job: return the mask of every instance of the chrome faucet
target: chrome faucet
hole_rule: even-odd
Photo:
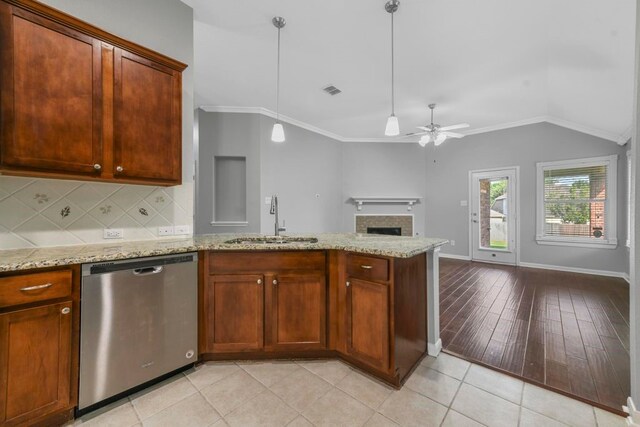
[[[286,228],[282,227],[279,226],[279,218],[278,203],[278,199],[277,195],[272,195],[271,200],[270,214],[275,216],[274,233],[275,237],[280,235],[280,231],[286,231]]]

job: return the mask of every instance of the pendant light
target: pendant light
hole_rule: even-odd
[[[285,26],[286,22],[283,17],[276,16],[272,20],[273,25],[277,28],[278,32],[277,47],[277,73],[276,96],[276,120],[274,124],[272,132],[271,139],[274,142],[280,143],[285,141],[285,136],[283,126],[280,122],[279,117],[280,74],[280,37],[281,29]]]
[[[400,3],[399,0],[390,0],[385,5],[385,10],[391,14],[391,99],[392,109],[391,114],[388,118],[385,130],[385,136],[396,136],[400,134],[398,118],[395,115],[395,108],[394,73],[394,14],[398,9]]]

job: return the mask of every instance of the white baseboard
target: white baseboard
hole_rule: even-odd
[[[623,410],[628,413],[628,417],[626,419],[627,426],[636,427],[640,426],[640,412],[636,408],[634,403],[631,397],[628,397],[627,402],[627,406],[623,406]]]
[[[619,272],[603,270],[599,270],[580,268],[543,264],[524,262],[520,262],[518,267],[535,268],[540,269],[561,271],[579,273],[611,277],[622,278],[628,281],[627,274],[623,272]]]
[[[436,341],[436,343],[435,344],[429,343],[427,343],[427,352],[429,356],[437,357],[441,351],[442,349],[442,342],[440,338]]]
[[[469,256],[462,255],[448,254],[440,252],[439,257],[442,258],[455,259],[460,260],[464,260],[468,261],[471,260],[471,257]]]

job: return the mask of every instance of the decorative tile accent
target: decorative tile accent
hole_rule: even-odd
[[[189,183],[177,187],[165,188],[107,183],[91,183],[76,181],[40,179],[0,176],[0,249],[12,249],[92,243],[106,243],[103,237],[103,228],[124,228],[124,241],[145,240],[158,238],[157,226],[188,225],[193,230],[193,184]]]

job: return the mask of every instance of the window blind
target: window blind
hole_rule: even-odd
[[[551,236],[584,237],[590,237],[598,239],[606,238],[605,221],[607,201],[607,165],[552,169],[544,169],[544,193],[545,235]]]

